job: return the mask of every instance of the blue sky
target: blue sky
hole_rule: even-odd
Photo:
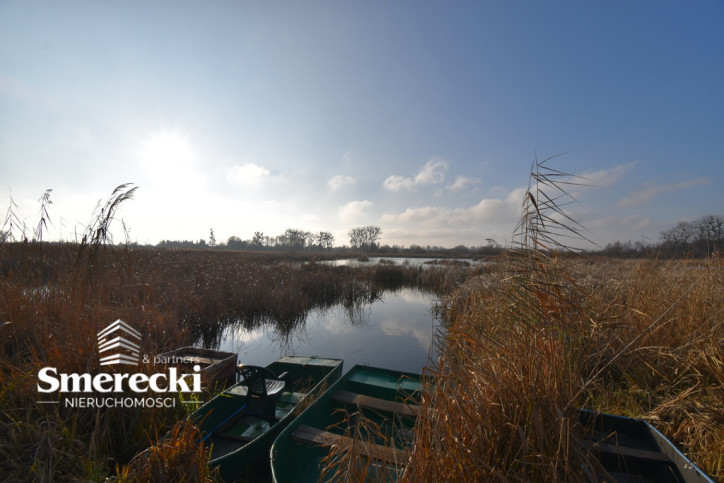
[[[212,227],[218,240],[251,238],[256,230],[274,237],[288,228],[333,232],[338,244],[347,243],[349,228],[372,224],[383,227],[382,244],[480,245],[489,237],[501,243],[512,238],[532,160],[558,155],[552,167],[587,177],[594,186],[576,189],[570,214],[591,231],[589,237],[602,246],[612,240],[657,242],[661,230],[705,214],[724,214],[724,191],[718,186],[724,174],[724,7],[721,2],[357,2],[1,1],[0,16],[0,209],[15,201],[30,227],[37,223],[38,200],[46,188],[53,188],[49,238],[72,240],[89,221],[95,205],[121,183],[132,182],[139,186],[135,199],[123,206],[119,214],[136,242],[207,238]]]

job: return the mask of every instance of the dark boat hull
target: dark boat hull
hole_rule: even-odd
[[[286,356],[266,366],[277,375],[286,372],[288,383],[276,404],[276,422],[272,424],[245,413],[247,389],[242,383],[235,384],[201,407],[191,415],[190,419],[200,426],[206,442],[211,448],[210,466],[219,468],[220,476],[226,481],[248,478],[258,471],[261,466],[268,466],[268,457],[270,448],[275,438],[294,418],[298,413],[341,376],[343,360]]]
[[[580,410],[579,419],[586,430],[586,443],[597,454],[602,465],[616,481],[635,481],[665,483],[669,482],[682,483],[714,483],[711,479],[693,463],[670,441],[651,425],[643,420],[584,410]]]
[[[320,473],[320,462],[329,455],[331,446],[348,445],[355,432],[365,435],[359,448],[363,456],[382,463],[374,463],[389,477],[395,477],[406,463],[407,453],[411,443],[411,431],[417,416],[421,387],[420,375],[364,366],[355,366],[294,420],[276,439],[270,453],[273,479],[277,482],[319,481]],[[372,441],[369,433],[359,429],[364,423],[359,421],[368,421],[374,426],[376,434],[385,434],[383,438]]]

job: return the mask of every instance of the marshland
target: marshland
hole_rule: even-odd
[[[141,354],[156,354],[192,343],[212,347],[230,343],[234,334],[272,333],[267,344],[246,356],[276,358],[275,351],[310,349],[292,342],[303,337],[320,337],[308,327],[339,313],[350,327],[372,328],[378,323],[366,316],[377,302],[402,294],[425,294],[422,329],[428,330],[430,347],[418,370],[427,376],[422,411],[414,430],[414,442],[403,478],[410,481],[611,481],[583,440],[575,410],[582,408],[647,419],[715,479],[724,476],[724,263],[716,254],[693,259],[625,259],[577,254],[556,242],[562,233],[579,233],[555,203],[535,188],[526,196],[514,246],[486,263],[403,264],[377,261],[359,264],[325,263],[319,255],[128,247],[105,244],[104,231],[111,217],[102,218],[80,243],[15,242],[0,243],[0,423],[4,437],[0,442],[0,473],[5,481],[113,480],[126,481],[215,481],[198,430],[184,419],[194,406],[127,408],[74,408],[38,403],[38,370],[49,366],[68,373],[99,372],[96,333],[118,317],[142,332]],[[337,349],[346,360],[358,357],[352,349]],[[533,175],[537,187],[547,179],[539,171]],[[199,398],[207,398],[220,388],[211,386]],[[140,364],[139,371],[150,372],[154,368]],[[343,477],[343,469],[327,469]]]

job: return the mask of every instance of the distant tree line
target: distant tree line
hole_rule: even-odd
[[[217,243],[212,229],[209,241],[202,239],[196,242],[186,240],[182,241],[163,240],[156,246],[163,247],[179,247],[202,248],[214,247],[221,249],[246,250],[318,251],[328,251],[334,247],[334,236],[329,232],[324,231],[313,233],[299,229],[289,228],[282,234],[275,236],[269,236],[260,231],[255,232],[251,239],[244,240],[236,236],[232,236],[225,242]]]
[[[679,222],[675,227],[661,232],[662,245],[661,250],[674,255],[687,255],[697,257],[708,256],[719,252],[720,248],[724,246],[724,217],[716,215],[707,215],[690,222]]]
[[[459,245],[453,248],[431,245],[422,245],[414,244],[407,247],[400,245],[382,245],[380,241],[382,233],[382,227],[372,225],[352,228],[348,233],[350,245],[335,245],[335,238],[330,232],[324,231],[313,233],[302,229],[288,228],[281,235],[271,236],[257,230],[251,239],[242,239],[233,235],[226,241],[217,243],[212,230],[208,241],[204,239],[196,241],[185,240],[181,241],[163,240],[156,246],[164,248],[185,248],[269,251],[301,251],[312,252],[337,251],[341,252],[350,251],[365,253],[374,253],[382,255],[428,255],[463,258],[481,257],[499,254],[504,250],[498,243],[491,239],[486,239],[487,245],[479,247]]]
[[[623,242],[617,241],[608,244],[600,253],[610,256],[625,257],[655,256],[666,257],[680,257],[699,258],[718,254],[724,246],[724,217],[717,215],[706,215],[692,221],[683,221],[671,228],[660,232],[660,243],[650,244],[642,242]]]
[[[163,240],[156,246],[163,247],[183,247],[202,248],[213,247],[221,249],[246,250],[304,251],[328,251],[334,249],[335,238],[330,232],[322,231],[315,233],[295,228],[288,228],[282,234],[274,236],[266,235],[262,232],[256,231],[251,239],[244,240],[237,236],[232,236],[225,242],[217,243],[212,228],[208,244],[204,239],[194,242],[186,240],[182,241]]]

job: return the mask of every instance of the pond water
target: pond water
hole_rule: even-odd
[[[433,307],[436,299],[434,295],[409,288],[393,291],[386,291],[375,301],[348,308],[338,305],[328,309],[319,309],[311,311],[304,322],[287,335],[278,334],[271,323],[250,331],[235,325],[229,326],[223,330],[219,349],[238,353],[239,362],[264,366],[285,355],[314,356],[343,359],[345,371],[357,364],[364,364],[398,370],[419,373],[430,359],[433,336],[438,324],[433,315]]]
[[[485,262],[478,261],[471,259],[461,259],[447,260],[436,258],[410,257],[370,257],[365,261],[361,261],[356,258],[350,258],[322,261],[317,263],[329,264],[335,266],[368,266],[383,263],[398,265],[406,265],[416,267],[422,267],[439,266],[437,262],[451,262],[466,263],[471,265],[480,264],[484,264]]]

